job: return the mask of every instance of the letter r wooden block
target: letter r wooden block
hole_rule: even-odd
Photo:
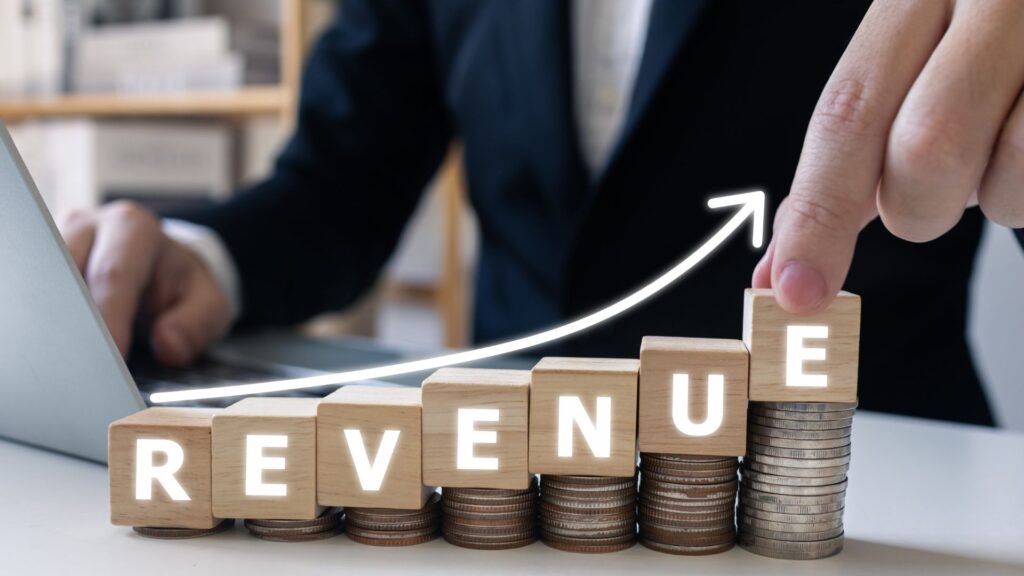
[[[318,439],[318,482],[320,503],[329,506],[366,507],[401,509],[420,509],[436,489],[422,486],[422,397],[420,388],[346,386],[323,399],[319,407],[317,419]]]
[[[528,467],[528,438],[529,404],[531,373],[525,370],[442,368],[426,379],[422,385],[423,403],[423,479],[426,484],[453,487],[528,489],[531,477]]]
[[[216,415],[213,421],[213,453],[214,511],[219,517],[265,519],[314,519],[323,511],[317,502],[316,477],[316,412],[319,398],[282,398],[254,397],[241,400]]]
[[[638,359],[543,358],[532,370],[530,409],[529,459],[531,472],[545,474],[562,474],[619,477],[634,476],[636,461],[636,431]]]
[[[111,509],[111,522],[116,525],[200,529],[213,528],[219,521],[212,510],[211,437],[212,418],[220,410],[196,408],[150,408],[111,423],[108,430],[108,454]]]
[[[828,308],[813,316],[797,316],[784,311],[776,301],[771,289],[749,289],[745,291],[743,339],[750,352],[750,401],[806,402],[852,402],[856,400],[861,306],[860,296],[841,291]]]
[[[640,356],[638,441],[640,452],[719,456],[741,456],[745,454],[749,355],[742,341],[736,340],[681,338],[648,336],[642,339]]]

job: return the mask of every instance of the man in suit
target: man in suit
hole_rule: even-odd
[[[651,0],[345,0],[341,18],[319,39],[305,71],[297,128],[270,177],[221,206],[163,223],[138,206],[119,204],[65,220],[61,228],[119,347],[127,353],[134,314],[142,306],[153,318],[150,339],[157,357],[170,364],[186,363],[232,326],[287,325],[352,302],[372,284],[452,138],[463,142],[470,196],[483,232],[473,331],[478,342],[507,338],[579,315],[634,289],[688,252],[722,222],[703,207],[707,196],[732,190],[765,189],[776,211],[773,238],[763,258],[739,240],[728,244],[696,273],[636,311],[545,352],[635,356],[643,334],[738,337],[743,287],[772,287],[786,309],[807,314],[822,309],[841,287],[862,295],[861,407],[991,425],[992,417],[964,340],[967,287],[983,219],[978,209],[965,210],[976,191],[985,215],[1002,224],[1024,227],[1024,104],[1017,102],[1024,77],[1024,3],[916,0],[767,2]]]

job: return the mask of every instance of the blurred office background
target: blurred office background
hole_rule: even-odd
[[[303,57],[310,43],[343,3],[321,0],[0,0],[0,116],[8,125],[52,213],[129,197],[159,210],[178,205],[216,201],[266,174],[292,123]],[[372,293],[351,310],[322,317],[299,329],[315,335],[358,334],[400,344],[429,348],[466,345],[476,244],[475,222],[465,203],[458,147],[454,148],[425,195],[387,271]],[[1019,352],[1024,324],[1024,254],[1006,229],[989,225],[975,274],[969,337],[1001,425],[1024,431],[1024,355]]]

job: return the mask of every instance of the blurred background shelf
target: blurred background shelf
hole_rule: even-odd
[[[247,86],[235,90],[139,95],[109,94],[69,94],[50,97],[24,97],[0,99],[0,117],[9,122],[15,122],[31,118],[42,118],[80,116],[104,117],[169,116],[233,117],[238,116],[290,114],[293,106],[293,91],[283,86]]]

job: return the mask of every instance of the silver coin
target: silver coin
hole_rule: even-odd
[[[831,539],[843,534],[843,526],[823,531],[805,532],[788,532],[769,530],[754,527],[743,524],[738,532],[776,540],[796,542],[810,542]]]
[[[781,522],[749,516],[744,513],[737,516],[740,530],[746,530],[748,527],[763,530],[784,533],[819,533],[831,531],[842,528],[843,524],[842,518],[834,520],[811,523],[793,523]]]
[[[748,431],[754,435],[795,440],[811,440],[815,441],[826,440],[830,440],[842,438],[847,439],[850,437],[851,431],[850,427],[824,430],[798,430],[765,426],[752,422],[748,423]]]
[[[841,429],[849,429],[852,425],[852,418],[846,418],[837,420],[815,421],[786,420],[775,418],[764,417],[756,414],[751,414],[748,418],[748,422],[764,426],[789,430],[794,430],[815,431]]]
[[[825,504],[813,505],[786,504],[774,502],[763,502],[755,500],[750,500],[741,495],[739,502],[739,510],[745,510],[749,508],[754,508],[768,512],[772,512],[786,514],[821,514],[842,511],[845,507],[845,501]]]
[[[848,465],[852,459],[849,455],[832,458],[805,459],[797,458],[791,458],[767,455],[756,453],[752,453],[744,458],[750,461],[758,462],[769,465],[797,468],[827,468]]]
[[[759,482],[777,485],[792,486],[824,486],[836,484],[844,481],[848,478],[845,473],[829,476],[804,478],[804,477],[783,476],[770,474],[754,470],[748,467],[743,467],[741,470],[742,477]]]
[[[768,474],[772,474],[778,476],[786,476],[808,478],[816,478],[846,474],[849,469],[849,465],[838,466],[823,468],[799,468],[769,465],[756,461],[745,462],[744,466],[750,469]]]
[[[771,484],[749,480],[744,480],[741,485],[756,490],[767,493],[782,495],[814,496],[819,495],[833,494],[844,492],[847,486],[847,482],[845,481],[835,484],[823,486],[790,486]]]
[[[816,440],[783,438],[777,437],[759,435],[751,433],[747,437],[748,445],[758,445],[762,447],[769,447],[775,449],[788,449],[811,450],[832,449],[851,446],[850,437],[846,436],[837,438]]]
[[[856,409],[859,404],[855,401],[853,402],[759,402],[752,403],[752,406],[762,407],[768,409],[792,411],[815,412],[843,411]]]
[[[841,493],[814,495],[786,495],[763,492],[749,488],[745,486],[740,488],[740,497],[745,500],[750,501],[774,503],[793,505],[817,505],[837,503],[841,503],[845,501],[845,493]]]
[[[832,512],[815,514],[789,514],[765,511],[757,508],[749,507],[744,507],[742,513],[748,517],[759,518],[765,520],[795,524],[842,521],[845,510]]]
[[[792,560],[807,560],[820,559],[832,556],[840,552],[843,548],[844,538],[843,534],[831,539],[814,542],[800,542],[778,541],[750,534],[741,533],[738,538],[739,545],[750,552],[768,557]]]
[[[851,444],[846,444],[835,448],[815,449],[783,448],[771,446],[766,446],[752,442],[748,442],[747,447],[748,454],[754,454],[777,457],[803,459],[827,459],[848,456],[851,454]]]
[[[811,421],[827,421],[854,418],[855,410],[850,410],[827,412],[792,411],[772,409],[751,405],[749,409],[749,413],[763,417],[786,420]]]

